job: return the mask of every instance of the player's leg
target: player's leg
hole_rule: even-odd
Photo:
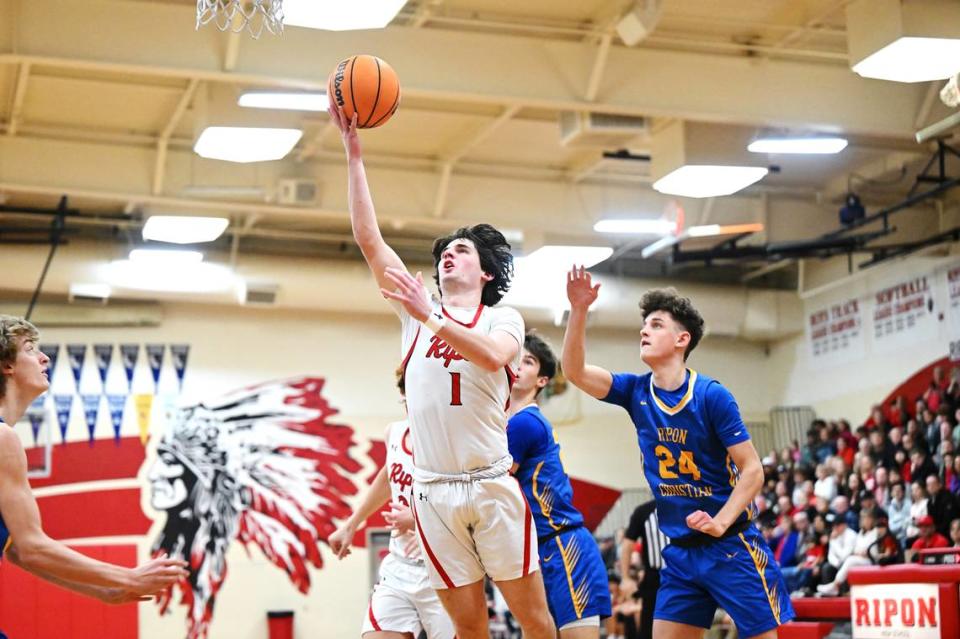
[[[745,638],[756,637],[774,637],[778,626],[791,620],[795,616],[789,595],[789,590],[784,581],[772,553],[758,530],[752,527],[742,533],[714,542],[705,549],[703,563],[707,567],[703,572],[702,582],[720,606],[726,611],[737,626],[738,636]]]
[[[655,618],[653,622],[653,635],[654,639],[702,639],[707,628]]]
[[[366,639],[415,639],[419,633],[420,626],[413,603],[401,593],[385,587],[378,585],[371,598],[361,630],[361,638]]]
[[[563,626],[559,630],[559,635],[561,639],[599,639],[600,635],[600,627],[601,621],[599,616],[592,616],[583,619],[577,620]]]
[[[482,579],[474,583],[458,587],[441,589],[436,591],[443,606],[453,623],[457,639],[489,639],[489,624],[486,599]]]
[[[429,578],[425,575],[414,597],[420,622],[428,639],[453,639],[456,634],[453,622],[440,600],[436,592],[430,587]]]
[[[422,629],[419,618],[415,599],[411,592],[413,584],[408,576],[409,569],[392,555],[388,555],[381,564],[378,582],[371,597],[362,626],[361,635],[363,639],[416,639]]]
[[[675,545],[667,545],[662,552],[665,566],[660,572],[660,583],[656,598],[652,630],[653,639],[702,639],[704,632],[711,627],[717,605],[716,601],[699,582],[703,569],[703,548],[681,548]]]
[[[473,519],[471,488],[468,482],[431,483],[425,484],[415,482],[412,508],[422,549],[425,555],[430,584],[456,628],[456,634],[459,639],[489,638],[486,601],[483,586],[484,570],[470,534],[469,526]]]
[[[511,612],[521,626],[524,638],[537,639],[556,639],[556,627],[547,607],[542,577],[538,570],[516,579],[508,580],[494,580],[500,590]]]
[[[533,639],[556,639],[556,629],[548,608],[538,562],[538,550],[533,519],[528,505],[516,480],[507,475],[492,479],[473,482],[476,523],[473,532],[473,540],[486,574],[496,582],[511,612],[522,628],[524,636]]]
[[[549,607],[562,639],[598,639],[600,632],[600,620],[613,614],[605,566],[596,543],[587,529],[582,527],[563,533],[545,541],[540,549],[541,567]]]

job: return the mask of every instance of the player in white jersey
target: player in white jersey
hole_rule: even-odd
[[[423,629],[429,639],[452,639],[455,633],[452,622],[431,586],[418,541],[413,529],[413,519],[410,509],[413,465],[409,426],[406,421],[390,423],[386,435],[386,458],[370,489],[355,512],[328,540],[332,548],[341,559],[349,553],[350,545],[358,527],[390,499],[391,511],[385,515],[393,530],[388,553],[381,563],[378,583],[375,587],[362,625],[361,636],[365,639],[416,639]]]
[[[433,255],[440,300],[431,299],[419,273],[413,277],[380,234],[365,173],[356,122],[347,121],[342,112],[331,107],[330,116],[341,132],[348,159],[350,212],[354,236],[384,296],[391,302],[401,319],[408,408],[414,451],[414,513],[432,584],[454,622],[459,639],[489,638],[483,574],[494,579],[528,639],[553,639],[556,631],[546,605],[529,508],[518,486],[508,473],[512,463],[507,447],[505,410],[524,337],[523,321],[514,309],[495,307],[509,287],[512,270],[511,249],[501,233],[487,224],[464,228],[434,242]]]

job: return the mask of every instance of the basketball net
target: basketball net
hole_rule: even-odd
[[[221,31],[229,30],[235,33],[247,30],[254,39],[258,39],[264,29],[275,36],[283,32],[283,0],[197,0],[197,16],[196,29],[212,23]]]

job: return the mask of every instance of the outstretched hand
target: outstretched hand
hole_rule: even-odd
[[[597,300],[600,284],[592,285],[591,276],[582,265],[578,268],[575,264],[567,275],[567,296],[572,308],[588,308]]]
[[[422,272],[418,272],[415,277],[405,270],[388,266],[385,270],[385,277],[397,286],[395,291],[390,291],[384,288],[380,288],[382,295],[386,298],[400,302],[409,315],[418,321],[425,322],[431,311],[428,292],[423,282]]]
[[[692,529],[709,535],[715,537],[720,537],[726,532],[727,528],[706,512],[701,510],[697,510],[686,517],[686,524]]]
[[[357,116],[356,112],[351,119],[347,118],[342,109],[331,102],[327,109],[332,121],[336,126],[340,132],[342,139],[348,158],[361,158],[362,152],[357,129]]]
[[[354,527],[346,523],[338,528],[328,539],[328,543],[336,556],[341,559],[350,554],[352,541],[356,531]]]

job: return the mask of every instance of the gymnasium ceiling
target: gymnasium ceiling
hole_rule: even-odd
[[[230,216],[230,232],[217,244],[234,258],[269,253],[357,256],[350,246],[341,143],[324,113],[274,112],[238,108],[235,100],[244,89],[321,89],[337,60],[365,51],[390,61],[404,86],[402,106],[389,125],[362,134],[368,167],[387,236],[404,251],[421,253],[437,233],[484,217],[483,200],[490,202],[492,220],[523,233],[528,245],[544,228],[575,243],[607,243],[619,250],[606,268],[636,275],[668,274],[710,281],[748,281],[755,285],[793,286],[793,267],[753,280],[763,261],[722,268],[672,267],[661,258],[640,260],[639,249],[654,238],[602,237],[592,231],[593,222],[607,215],[656,217],[670,202],[651,189],[648,161],[604,158],[604,152],[650,153],[648,133],[595,142],[562,143],[559,121],[564,112],[644,117],[649,132],[680,119],[750,136],[768,132],[835,133],[849,137],[850,147],[836,156],[770,156],[778,171],[736,197],[682,201],[689,223],[764,222],[767,229],[752,241],[785,241],[813,237],[836,228],[836,209],[851,185],[872,209],[902,200],[930,149],[913,141],[915,131],[949,114],[936,96],[943,82],[906,84],[861,79],[848,68],[844,0],[663,0],[663,14],[653,33],[636,46],[626,47],[613,28],[631,3],[615,0],[410,0],[388,29],[339,33],[288,27],[281,36],[220,33],[211,27],[194,30],[195,0],[0,0],[0,199],[7,207],[52,207],[64,195],[80,215],[68,223],[74,234],[111,237],[121,244],[135,245],[143,217],[156,211]],[[191,150],[197,134],[208,124],[296,126],[305,132],[296,149],[283,161],[244,166],[200,159]],[[277,183],[286,177],[316,181],[321,195],[315,204],[294,205],[277,202]],[[0,213],[0,241],[28,237],[16,231],[46,226],[43,217]],[[504,202],[517,202],[505,215]]]

